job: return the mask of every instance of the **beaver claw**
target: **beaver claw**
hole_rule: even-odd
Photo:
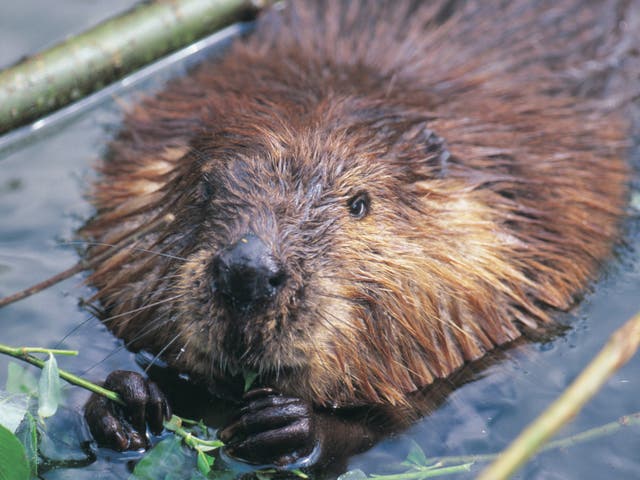
[[[166,399],[156,384],[146,379],[138,373],[129,371],[114,371],[106,379],[104,387],[118,393],[126,405],[121,406],[97,394],[93,394],[85,407],[85,418],[93,436],[99,445],[108,447],[120,451],[146,448],[150,445],[146,435],[147,424],[152,434],[159,434],[163,428],[163,421],[171,416],[170,408]]]
[[[310,404],[298,398],[282,396],[269,388],[261,388],[249,391],[243,398],[245,404],[227,426],[218,433],[220,439],[226,443],[225,451],[231,456],[250,463],[263,465],[270,464],[281,466],[298,461],[312,452],[317,443],[313,409]]]

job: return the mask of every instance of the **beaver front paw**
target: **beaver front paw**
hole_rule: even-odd
[[[170,418],[171,412],[166,398],[155,383],[147,380],[139,373],[128,371],[114,371],[105,379],[104,388],[117,392],[126,405],[121,406],[97,394],[93,394],[85,407],[85,417],[94,438],[100,446],[105,446],[120,451],[147,448],[149,444],[146,434],[147,424],[152,434],[159,434],[163,428],[163,421]]]
[[[231,456],[253,464],[281,466],[294,463],[311,454],[318,442],[315,426],[315,416],[311,404],[299,398],[283,396],[268,387],[248,391],[243,398],[244,405],[228,426],[219,432],[220,439],[226,443],[225,451]]]

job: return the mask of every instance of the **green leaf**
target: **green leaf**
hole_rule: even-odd
[[[196,463],[193,452],[182,446],[181,439],[175,435],[163,440],[156,445],[138,462],[129,480],[165,480],[177,478],[184,479],[202,479],[206,478],[196,469]]]
[[[171,431],[175,431],[180,428],[182,427],[182,419],[176,415],[172,415],[169,420],[165,421],[164,422],[164,426],[167,430]]]
[[[197,442],[197,448],[202,451],[204,452],[208,452],[214,450],[215,450],[221,447],[224,447],[224,442],[216,440],[212,440],[214,441],[208,441],[209,445],[204,444],[200,442]]]
[[[209,463],[209,459],[213,460],[213,458],[207,455],[202,451],[197,451],[197,465],[198,469],[203,475],[207,475],[211,470],[211,466],[213,462]]]
[[[24,447],[28,461],[31,474],[33,477],[37,477],[38,465],[38,433],[36,420],[31,413],[27,412],[18,431],[15,434]]]
[[[23,394],[10,394],[0,391],[0,424],[12,432],[15,432],[22,421],[28,409],[29,403],[29,397]]]
[[[36,377],[32,372],[32,371],[14,362],[10,362],[8,366],[8,375],[5,386],[7,392],[19,394],[24,394],[32,396],[36,396],[38,391],[38,381]]]
[[[30,472],[25,450],[23,446],[19,441],[16,436],[4,427],[0,426],[0,480],[30,480]]]
[[[409,464],[419,466],[428,466],[429,462],[424,452],[420,446],[414,441],[412,441],[411,448],[406,458],[406,462]]]
[[[368,478],[366,474],[361,470],[360,469],[356,469],[354,470],[350,470],[346,472],[339,476],[337,480],[367,480]]]
[[[257,372],[249,371],[243,371],[244,383],[244,392],[250,391],[249,390],[255,381],[258,375],[258,373]]]
[[[48,358],[43,367],[39,381],[39,400],[38,415],[44,418],[54,415],[57,410],[61,397],[61,388],[58,368],[56,358],[50,353]]]

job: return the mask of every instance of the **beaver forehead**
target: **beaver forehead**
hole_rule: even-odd
[[[263,142],[225,158],[217,158],[207,167],[206,176],[220,190],[221,195],[254,201],[262,199],[272,203],[282,200],[293,206],[308,202],[318,202],[338,200],[345,200],[363,190],[374,192],[388,189],[389,180],[393,175],[393,169],[382,159],[370,154],[365,155],[333,142],[331,138],[309,138],[308,134],[307,139],[301,138],[293,145]]]

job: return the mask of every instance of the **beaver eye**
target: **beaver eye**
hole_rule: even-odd
[[[367,193],[360,193],[352,197],[348,202],[348,206],[349,212],[351,216],[357,219],[361,219],[365,217],[369,211],[370,201],[369,197]]]

